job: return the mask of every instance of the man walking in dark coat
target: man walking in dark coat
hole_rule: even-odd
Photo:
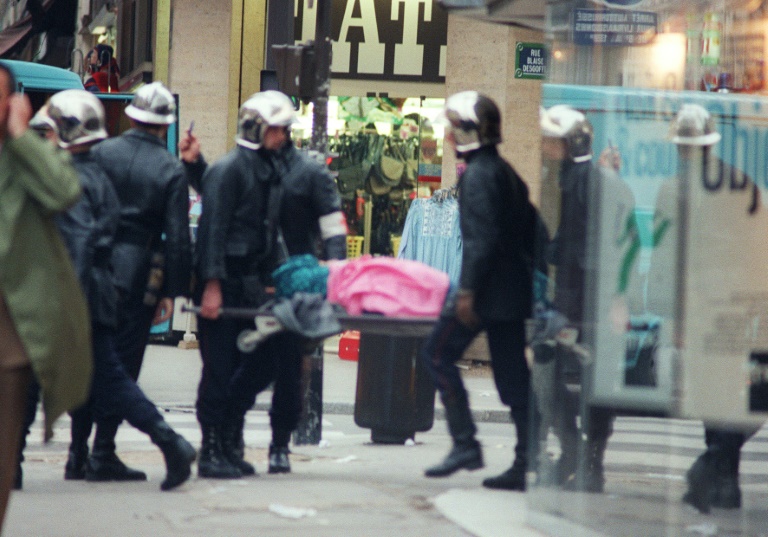
[[[66,90],[51,97],[47,112],[58,138],[58,145],[71,153],[83,190],[83,196],[77,204],[57,218],[57,225],[65,242],[89,305],[94,362],[93,377],[89,402],[72,413],[72,443],[65,471],[65,479],[83,479],[87,473],[87,445],[83,446],[91,431],[92,414],[99,418],[115,413],[149,436],[164,454],[168,473],[160,489],[169,490],[183,483],[191,474],[190,466],[195,457],[195,451],[187,441],[172,430],[154,405],[127,374],[114,349],[114,332],[118,316],[117,295],[112,276],[111,254],[120,216],[120,205],[112,184],[91,155],[91,146],[106,137],[104,108],[98,98],[84,90]]]
[[[514,463],[500,476],[484,479],[484,487],[524,491],[528,457],[529,389],[530,375],[525,356],[525,319],[530,316],[532,297],[531,257],[535,232],[535,210],[529,200],[528,188],[513,169],[499,154],[496,146],[501,140],[501,121],[499,109],[490,98],[473,91],[452,95],[445,104],[446,141],[454,146],[458,156],[468,163],[458,182],[463,251],[459,289],[455,297],[455,307],[444,313],[425,344],[422,355],[431,371],[445,409],[449,431],[453,439],[453,448],[441,463],[426,470],[427,477],[447,476],[462,468],[473,470],[483,467],[481,446],[475,437],[476,429],[471,412],[467,393],[456,364],[475,337],[483,330],[487,332],[494,378],[502,402],[510,407],[517,434]]]
[[[119,294],[117,331],[115,341],[120,359],[132,379],[138,379],[151,325],[169,318],[173,310],[173,297],[189,295],[191,258],[188,216],[189,194],[187,177],[183,165],[167,151],[165,138],[169,126],[176,121],[174,96],[160,82],[140,87],[131,104],[125,109],[133,127],[118,137],[103,141],[92,150],[94,158],[107,174],[116,190],[121,206],[120,219],[111,260],[115,270],[115,281]],[[90,458],[86,470],[86,479],[94,481],[115,480],[145,480],[147,474],[126,467],[115,454],[114,440],[120,421],[116,417],[99,421]]]

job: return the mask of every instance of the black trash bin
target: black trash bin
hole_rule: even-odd
[[[374,443],[403,443],[410,438],[414,438],[416,432],[428,431],[432,427],[434,420],[435,389],[428,372],[419,355],[425,337],[379,335],[362,333],[360,338],[354,418],[358,426],[371,429],[371,438]]]

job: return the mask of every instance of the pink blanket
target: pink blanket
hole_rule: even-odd
[[[364,256],[356,259],[329,263],[328,300],[344,307],[349,314],[356,315],[366,312],[380,313],[392,317],[438,317],[449,288],[449,278],[447,274],[417,261],[384,257]]]

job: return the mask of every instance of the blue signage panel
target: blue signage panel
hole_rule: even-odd
[[[605,10],[575,9],[573,13],[573,42],[578,45],[594,45],[623,46],[646,45],[655,37],[657,29],[657,14],[652,12],[617,10]]]

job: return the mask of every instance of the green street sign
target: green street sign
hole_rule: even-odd
[[[548,59],[547,51],[543,43],[533,43],[517,42],[516,48],[515,78],[526,79],[541,79],[545,78],[546,74]]]

